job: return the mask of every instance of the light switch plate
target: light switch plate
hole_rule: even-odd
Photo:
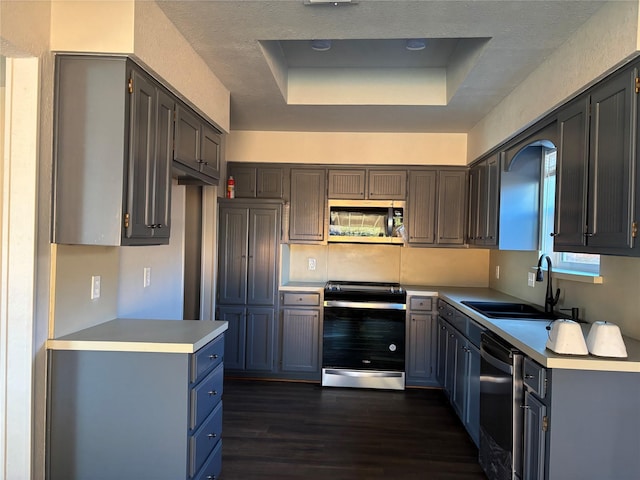
[[[91,279],[91,297],[90,295],[91,300],[97,299],[100,298],[101,288],[101,277],[99,276],[92,276]]]
[[[495,278],[498,279],[500,278],[500,267],[498,264],[495,268]]]
[[[535,287],[535,283],[536,279],[535,273],[531,272],[528,272],[528,286],[531,287]]]
[[[146,288],[150,286],[151,282],[151,268],[149,267],[144,267],[143,270],[143,287]]]

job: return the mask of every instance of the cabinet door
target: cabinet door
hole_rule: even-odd
[[[156,140],[153,197],[153,222],[155,226],[153,230],[153,237],[169,239],[170,233],[171,169],[172,163],[175,101],[162,90],[158,90],[158,95],[156,125]]]
[[[440,386],[444,387],[445,385],[447,362],[447,345],[448,333],[446,325],[439,318],[438,322],[437,335],[437,361],[436,376]]]
[[[588,130],[588,98],[582,98],[565,107],[558,115],[559,140],[556,170],[556,192],[554,250],[559,251],[570,250],[572,246],[585,246],[586,211],[587,179]]]
[[[484,246],[496,246],[498,243],[498,222],[500,205],[499,201],[500,191],[500,155],[496,154],[486,160],[486,184],[485,221]]]
[[[283,198],[283,177],[284,173],[282,168],[274,168],[260,167],[257,169],[256,188],[256,197],[261,198]]]
[[[450,399],[455,398],[456,390],[456,379],[457,363],[458,337],[451,327],[447,326],[446,333],[447,337],[446,344],[446,357],[445,378],[444,387]]]
[[[285,372],[319,372],[320,311],[316,309],[285,309],[283,312],[281,333],[282,337],[281,358],[281,370]]]
[[[231,370],[245,370],[245,356],[246,336],[247,332],[246,325],[246,310],[244,307],[232,306],[220,306],[218,309],[218,320],[224,321],[228,321],[228,329],[225,333],[224,356],[224,368]]]
[[[246,303],[247,297],[248,228],[249,212],[247,208],[226,206],[221,206],[219,212],[219,235],[218,242],[219,246],[218,263],[218,302],[222,304],[232,304],[241,305]]]
[[[234,165],[229,165],[228,172],[229,176],[234,176],[235,187],[234,191],[237,198],[256,198],[256,173],[257,169],[254,167],[250,167]]]
[[[201,127],[201,123],[199,119],[182,105],[177,105],[176,110],[175,141],[174,159],[179,162],[197,171],[201,170],[200,169]]]
[[[589,189],[587,245],[596,252],[601,248],[632,248],[632,224],[633,220],[632,199],[634,160],[632,126],[634,122],[635,83],[636,71],[630,70],[622,73],[605,82],[593,91],[591,98],[590,145],[589,154]]]
[[[402,170],[397,171],[383,170],[370,170],[368,173],[368,198],[374,200],[378,199],[383,200],[406,200],[406,192],[407,172]]]
[[[452,402],[454,407],[462,421],[465,422],[466,405],[468,389],[467,386],[467,374],[469,366],[468,350],[467,343],[456,331],[455,333],[456,337],[455,360],[454,393],[452,397]]]
[[[273,370],[274,362],[275,317],[273,308],[253,307],[247,307],[246,335],[246,370],[264,371],[269,372]]]
[[[279,207],[270,207],[266,208],[249,208],[249,228],[247,281],[247,303],[251,305],[266,305],[271,306],[275,305],[277,294],[276,258],[278,246],[279,218]]]
[[[140,74],[137,70],[133,69],[131,73],[133,88],[130,111],[130,150],[127,186],[127,199],[129,219],[125,218],[125,237],[130,238],[140,238],[151,237],[153,233],[153,215],[154,159],[155,153],[154,149],[156,142],[155,131],[157,96],[157,87],[147,77]]]
[[[435,341],[433,336],[434,326],[434,317],[430,314],[424,314],[410,313],[409,317],[408,332],[407,371],[407,384],[414,385],[420,385],[431,384],[434,376]]]
[[[313,242],[320,242],[324,240],[324,225],[326,186],[325,169],[291,169],[291,195],[290,204],[289,235],[290,241]]]
[[[200,171],[204,174],[211,178],[218,179],[220,174],[221,142],[222,138],[220,134],[212,128],[209,124],[202,122],[201,125],[201,134],[200,155],[198,159],[200,162]]]
[[[444,170],[439,172],[438,187],[438,208],[437,221],[438,227],[437,244],[460,245],[464,243],[465,205],[466,179],[466,172],[463,170],[452,171]]]
[[[467,354],[468,356],[467,393],[465,421],[465,425],[469,434],[477,446],[479,445],[480,401],[480,365],[481,359],[479,349],[471,343],[467,344],[468,350]]]
[[[524,409],[524,428],[523,451],[523,480],[545,480],[545,460],[546,456],[545,452],[546,444],[544,426],[544,422],[546,415],[546,406],[538,399],[529,392],[525,390]]]
[[[435,244],[436,198],[437,173],[434,169],[425,171],[410,171],[409,177],[408,226],[409,243],[422,244]]]
[[[468,217],[467,226],[468,244],[477,245],[481,242],[482,232],[481,226],[482,224],[482,215],[481,186],[484,170],[483,165],[479,164],[472,167],[469,172],[468,205],[467,203]]]
[[[366,170],[362,169],[338,169],[338,170],[328,170],[328,198],[337,199],[365,199]]]

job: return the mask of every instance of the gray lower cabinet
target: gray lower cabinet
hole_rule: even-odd
[[[292,168],[290,174],[290,194],[289,229],[289,240],[293,243],[319,243],[324,240],[326,200],[326,170],[322,168]]]
[[[162,86],[126,57],[99,57],[80,55],[57,55],[55,87],[54,204],[53,243],[118,246],[123,245],[155,245],[168,243],[170,231],[170,197],[175,99]]]
[[[634,216],[636,158],[634,148],[637,132],[635,127],[638,96],[635,91],[638,74],[637,68],[629,68],[606,79],[559,111],[558,116],[559,139],[557,165],[556,222],[554,236],[554,251],[631,255],[640,255],[640,248],[636,240],[637,220]]]
[[[435,368],[436,364],[437,344],[438,339],[435,309],[436,297],[412,296],[408,300],[409,310],[407,314],[407,327],[406,372],[405,385],[410,386],[433,386],[438,385]]]
[[[72,350],[49,350],[49,373],[47,477],[51,480],[80,480],[84,479],[109,480],[136,480],[147,478],[162,480],[219,478],[221,472],[223,368],[224,338],[222,334],[192,354],[140,352]]]
[[[277,270],[281,206],[280,202],[237,200],[221,200],[219,204],[218,309],[218,319],[229,321],[225,354],[227,359],[226,366],[228,370],[263,372],[273,372],[275,361],[275,352],[277,297]]]
[[[439,299],[438,304],[439,315],[437,327],[437,356],[436,377],[445,391],[452,405],[475,444],[479,445],[480,367],[480,352],[479,348],[480,334],[483,329],[480,325],[445,302]]]
[[[637,408],[640,397],[640,379],[638,373],[582,370],[546,369],[526,356],[523,363],[524,403],[523,480],[585,479],[589,480],[637,478],[640,467],[640,458],[638,454],[640,419]]]
[[[466,169],[413,169],[409,171],[408,212],[407,220],[408,244],[419,246],[439,245],[444,246],[463,245],[465,241],[466,195]]]
[[[319,293],[299,292],[281,292],[281,303],[282,309],[280,329],[280,372],[301,379],[320,380],[321,310]]]

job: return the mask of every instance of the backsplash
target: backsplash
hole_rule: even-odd
[[[600,274],[603,278],[603,284],[590,284],[564,280],[554,279],[554,288],[561,288],[560,301],[557,308],[580,307],[580,317],[591,323],[604,320],[617,324],[625,335],[640,340],[640,258],[630,257],[601,256],[601,267]],[[532,288],[527,286],[527,274],[537,263],[537,252],[496,251],[491,252],[489,272],[495,272],[495,266],[500,266],[500,279],[490,276],[490,287],[539,305],[544,305],[545,289],[546,283],[538,283]]]
[[[303,245],[291,244],[283,252],[288,255],[282,262],[283,268],[289,269],[281,276],[291,282],[322,282],[330,280],[389,281],[410,285],[463,286],[484,287],[488,286],[489,254],[488,250],[474,249],[419,248],[411,248],[389,245],[343,244],[317,245]],[[309,257],[316,260],[316,271],[308,270]]]

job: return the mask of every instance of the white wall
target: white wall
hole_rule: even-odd
[[[533,72],[470,131],[468,139],[468,160],[472,161],[504,140],[541,117],[627,60],[638,52],[640,40],[639,29],[639,0],[616,0],[606,4],[558,49],[554,52]],[[541,35],[544,34],[544,26],[540,25]]]
[[[249,131],[233,131],[227,136],[226,151],[226,161],[251,162],[299,163],[339,164],[359,163],[388,165],[397,164],[424,165],[466,165],[467,134],[457,134],[371,133],[281,132]]]

